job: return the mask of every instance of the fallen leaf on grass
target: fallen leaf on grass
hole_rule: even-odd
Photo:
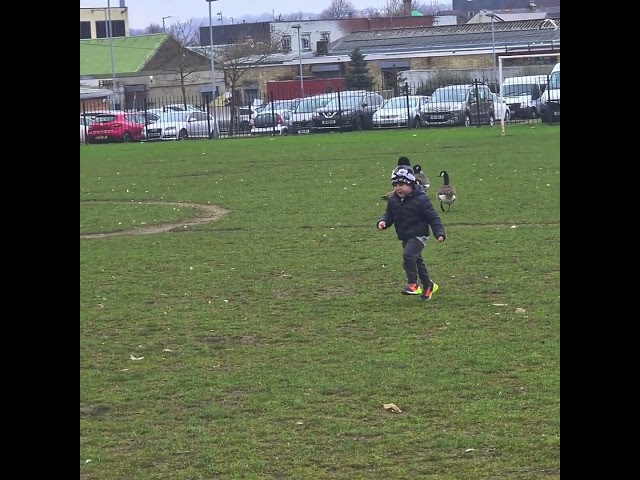
[[[131,360],[136,361],[144,359],[144,357],[136,357],[132,354],[131,353],[130,358]]]
[[[402,413],[402,411],[396,404],[392,403],[385,403],[387,404],[383,404],[383,408],[387,410],[389,410],[393,413]]]

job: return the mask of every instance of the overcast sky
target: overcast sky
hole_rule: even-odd
[[[192,18],[204,19],[208,26],[208,4],[206,0],[124,0],[129,12],[129,28],[142,29],[153,23],[162,25],[162,17],[172,16],[172,19],[165,19],[166,23],[177,20],[183,22]],[[222,12],[222,17],[228,20],[231,16],[235,19],[245,16],[256,16],[262,14],[275,14],[275,16],[301,12],[318,14],[330,5],[331,0],[219,0],[211,3],[214,25],[219,24],[217,13]],[[349,0],[358,11],[369,7],[381,8],[386,4],[386,0]],[[107,0],[80,0],[80,7],[99,8],[107,6]],[[111,8],[120,6],[120,0],[110,0]],[[430,0],[425,0],[420,3],[431,4]],[[451,3],[441,0],[440,3]]]

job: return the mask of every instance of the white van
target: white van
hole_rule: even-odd
[[[537,118],[539,115],[539,100],[546,88],[547,80],[547,75],[533,75],[529,76],[510,77],[505,78],[501,86],[500,95],[504,100],[508,106],[511,119],[516,119]]]
[[[549,84],[541,98],[541,115],[543,119],[549,122],[560,120],[560,63],[557,63],[553,68],[549,80]]]

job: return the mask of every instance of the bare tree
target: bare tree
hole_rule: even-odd
[[[293,13],[284,15],[283,18],[284,21],[300,21],[304,20],[304,14],[300,11]]]
[[[222,49],[217,51],[218,60],[215,61],[222,64],[222,68],[224,72],[225,83],[229,88],[231,92],[231,112],[235,112],[237,103],[236,90],[241,79],[249,69],[268,63],[270,56],[275,53],[280,49],[281,39],[276,37],[266,42],[253,41],[252,37],[242,36],[234,43],[227,45]],[[229,129],[229,135],[233,135],[234,124],[233,119],[235,115],[232,113]]]
[[[205,75],[204,72],[209,72],[210,58],[188,48],[199,44],[199,34],[198,29],[190,20],[185,22],[173,22],[170,29],[170,36],[161,48],[155,64],[147,66],[151,70],[155,69],[163,71],[166,82],[180,85],[183,104],[187,106],[186,86],[192,84],[200,82]]]
[[[366,18],[378,18],[382,16],[380,12],[377,8],[372,7],[368,7],[363,10],[362,11],[362,16]]]
[[[404,4],[403,0],[386,0],[382,10],[386,16],[399,16],[405,14],[404,9]],[[416,0],[412,0],[410,8],[411,11],[418,11],[425,15],[429,10],[429,6]]]
[[[355,16],[356,10],[352,3],[348,0],[332,0],[330,6],[326,9],[321,12],[320,16],[322,19],[345,18],[350,18]]]
[[[162,27],[158,24],[152,23],[145,28],[144,31],[145,34],[149,34],[162,33]]]

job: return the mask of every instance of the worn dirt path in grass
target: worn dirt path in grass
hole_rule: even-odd
[[[166,222],[145,226],[140,226],[125,230],[120,230],[111,232],[84,234],[80,234],[80,239],[89,239],[104,238],[118,236],[152,234],[181,230],[189,226],[212,222],[220,219],[230,211],[215,205],[209,205],[190,203],[172,202],[148,201],[146,202],[134,202],[138,204],[172,206],[186,208],[193,208],[195,211],[195,216],[182,219],[170,222]],[[114,203],[125,204],[130,204],[133,202],[87,202],[85,203],[104,204]]]

